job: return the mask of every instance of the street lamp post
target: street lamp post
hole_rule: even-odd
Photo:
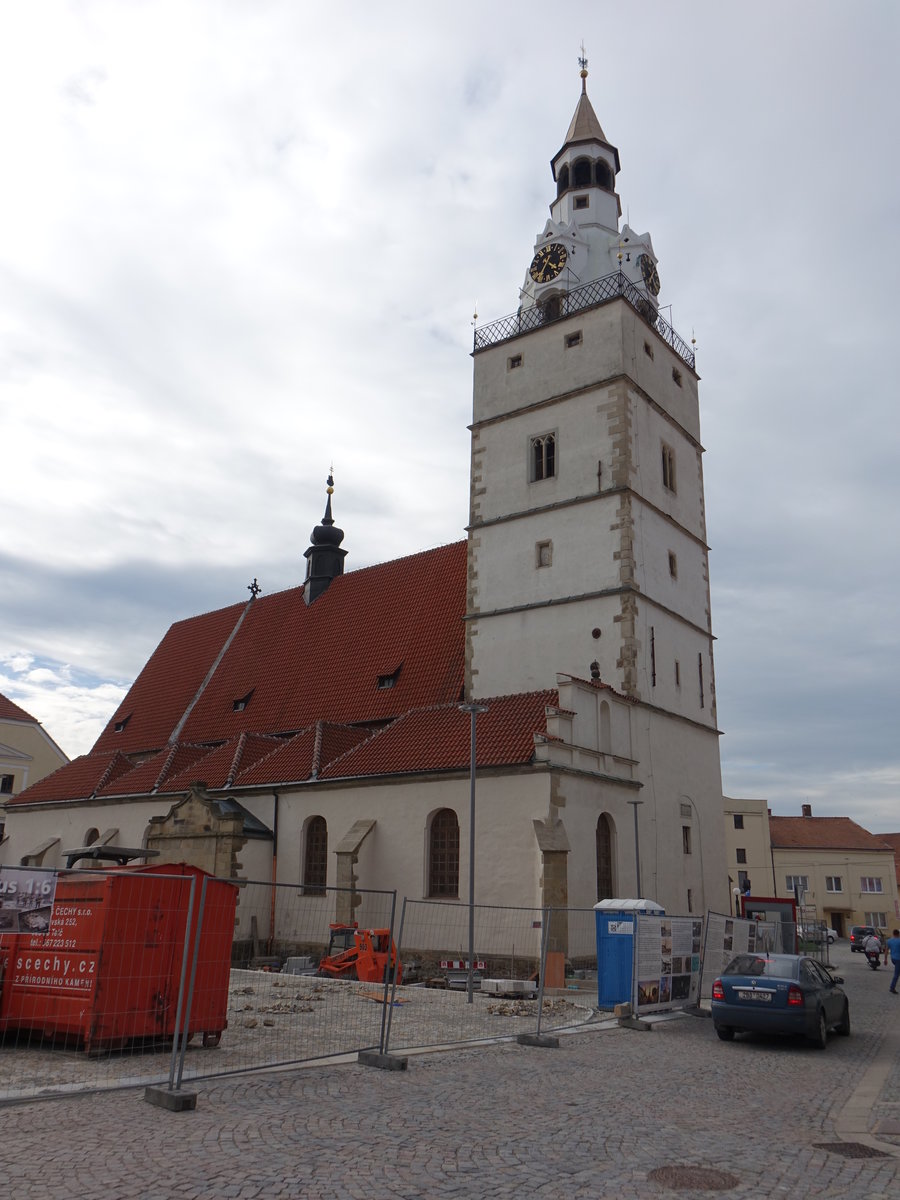
[[[641,877],[639,837],[638,812],[638,806],[642,804],[643,800],[628,800],[627,803],[633,806],[634,818],[634,833],[635,851],[637,900],[643,898],[642,894]]]
[[[476,776],[476,718],[478,714],[488,711],[487,706],[471,703],[465,703],[458,706],[461,711],[470,713],[470,804],[469,827],[469,873],[468,890],[469,920],[468,944],[467,1000],[470,1005],[473,1001],[474,975],[474,890],[475,840],[475,798]]]

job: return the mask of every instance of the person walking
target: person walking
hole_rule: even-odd
[[[886,946],[886,952],[890,954],[891,962],[894,968],[893,977],[889,989],[892,993],[897,994],[897,984],[900,977],[900,930],[894,929],[891,937],[887,939]]]

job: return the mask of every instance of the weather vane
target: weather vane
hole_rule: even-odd
[[[259,585],[256,576],[247,588],[251,593],[252,599],[255,599],[262,590],[261,586]]]
[[[580,47],[581,54],[578,60],[581,70],[586,71],[588,64],[588,60],[586,56],[586,51],[583,39]]]

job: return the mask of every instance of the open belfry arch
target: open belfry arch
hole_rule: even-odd
[[[0,862],[62,865],[60,847],[79,845],[86,829],[117,828],[122,843],[232,866],[245,879],[294,884],[311,897],[341,887],[333,919],[356,919],[366,889],[396,890],[401,899],[465,900],[470,840],[470,708],[477,703],[475,893],[478,904],[587,909],[602,897],[643,895],[676,914],[725,907],[727,894],[697,378],[693,350],[659,315],[660,273],[651,237],[620,223],[619,152],[607,138],[587,95],[587,63],[582,59],[580,95],[548,180],[549,213],[528,253],[514,313],[475,328],[470,500],[467,539],[360,569],[345,569],[344,531],[334,523],[340,495],[328,474],[324,515],[314,527],[296,587],[268,595],[255,578],[238,602],[173,624],[90,751],[11,798]],[[554,950],[565,951],[565,921],[553,926]]]

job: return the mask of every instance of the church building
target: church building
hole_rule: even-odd
[[[552,165],[550,212],[529,252],[516,312],[475,328],[469,517],[466,540],[360,570],[344,572],[344,533],[334,522],[340,499],[329,476],[323,518],[311,534],[304,583],[274,595],[251,594],[243,602],[177,622],[168,631],[91,750],[9,800],[0,863],[64,866],[69,849],[103,843],[150,849],[254,881],[397,890],[399,897],[465,900],[468,869],[471,734],[476,731],[476,896],[482,904],[590,908],[599,898],[643,896],[678,914],[728,910],[698,392],[693,350],[660,315],[658,262],[650,236],[620,223],[619,152],[607,139],[587,95],[584,61],[577,107]]]

